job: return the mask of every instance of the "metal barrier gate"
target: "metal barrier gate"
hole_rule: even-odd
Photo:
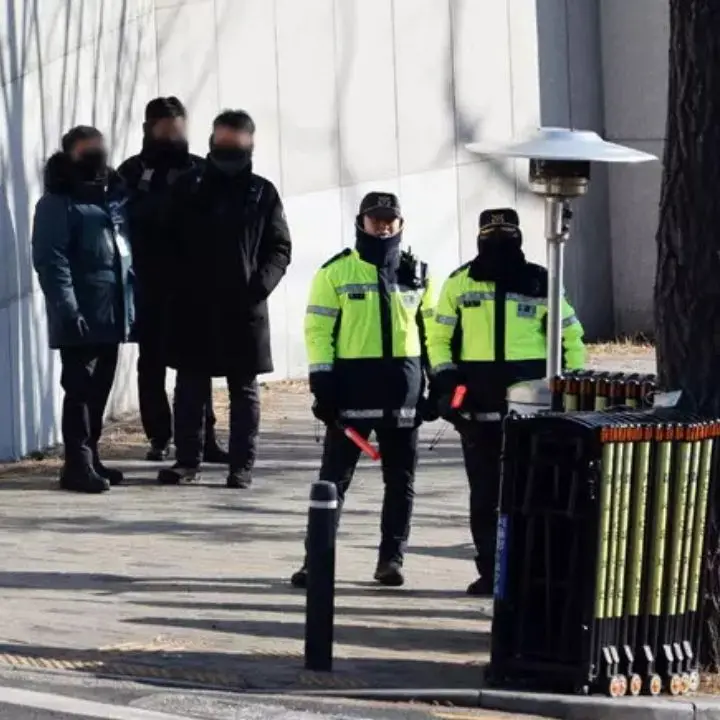
[[[702,421],[673,409],[657,409],[628,412],[585,412],[506,419],[496,565],[494,618],[489,679],[496,684],[556,691],[585,692],[601,690],[612,696],[669,693],[676,695],[696,689],[699,683],[698,658],[702,627],[703,562],[709,491],[716,481],[720,423]],[[563,395],[571,394],[576,385],[565,383]],[[595,377],[596,400],[604,388]]]

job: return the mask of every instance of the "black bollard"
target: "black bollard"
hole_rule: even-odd
[[[334,619],[335,551],[335,523],[338,505],[336,487],[333,483],[319,481],[314,483],[311,488],[308,518],[307,549],[307,579],[305,641],[305,668],[314,671],[331,671]]]

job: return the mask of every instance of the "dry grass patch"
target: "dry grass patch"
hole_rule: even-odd
[[[654,344],[643,338],[620,338],[611,342],[587,344],[588,354],[592,357],[621,357],[645,355],[654,353],[655,349]]]

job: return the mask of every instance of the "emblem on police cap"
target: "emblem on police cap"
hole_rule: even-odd
[[[491,215],[491,223],[494,224],[502,224],[505,222],[505,218],[503,213],[495,213]]]
[[[383,207],[392,207],[392,198],[387,195],[379,195],[377,202],[378,206]]]

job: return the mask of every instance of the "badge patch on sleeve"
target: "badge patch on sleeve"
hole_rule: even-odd
[[[517,308],[517,316],[524,318],[532,318],[536,317],[537,311],[537,306],[534,305],[518,303]]]

